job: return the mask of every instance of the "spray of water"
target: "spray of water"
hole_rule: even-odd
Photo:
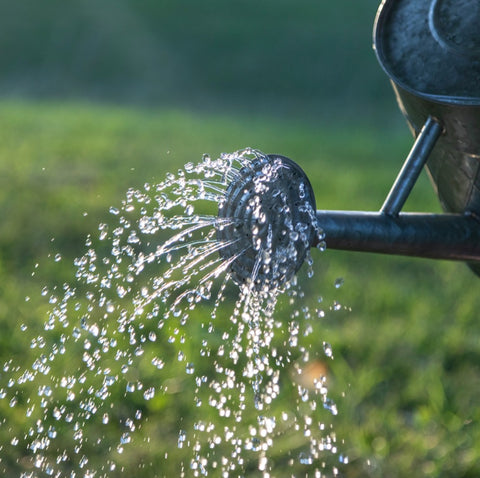
[[[75,260],[76,280],[52,290],[42,290],[52,306],[41,334],[31,339],[31,347],[39,350],[35,361],[22,367],[6,362],[0,377],[0,405],[12,415],[22,413],[22,430],[14,429],[6,415],[0,424],[11,433],[10,443],[1,445],[0,469],[18,471],[18,476],[110,477],[131,469],[132,461],[140,472],[154,476],[285,476],[324,476],[338,472],[331,462],[348,461],[340,456],[331,422],[338,410],[328,395],[326,362],[333,358],[331,347],[320,340],[319,329],[323,311],[310,306],[295,276],[282,267],[302,242],[307,277],[314,273],[304,223],[292,221],[287,206],[275,233],[284,235],[280,249],[273,246],[260,196],[275,180],[276,168],[266,168],[258,176],[254,195],[245,206],[256,219],[248,240],[221,232],[236,226],[237,218],[221,213],[227,190],[241,170],[266,159],[261,152],[247,149],[212,160],[206,155],[198,165],[189,163],[159,184],[145,184],[143,190],[129,190],[120,208],[111,208],[112,221],[99,225],[98,234],[88,238],[85,254]],[[249,277],[239,279],[236,265],[244,253],[250,258]],[[306,216],[314,223],[315,213],[305,204]],[[320,230],[313,224],[318,244],[323,244]],[[258,276],[276,279],[259,281]]]

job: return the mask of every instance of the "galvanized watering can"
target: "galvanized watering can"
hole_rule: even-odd
[[[415,143],[379,213],[364,213],[317,211],[318,219],[326,233],[328,247],[445,259],[463,260],[471,263],[472,269],[480,271],[480,2],[476,0],[384,0],[379,8],[374,27],[374,47],[380,64],[390,79],[400,108],[416,138]],[[426,168],[445,214],[404,214],[400,212],[424,165]]]
[[[473,269],[480,272],[480,9],[479,0],[384,0],[378,11],[374,28],[374,47],[380,64],[390,78],[399,106],[417,140],[379,213],[318,213],[319,219],[327,233],[328,247],[350,249],[444,259],[455,259],[469,261]],[[401,209],[424,165],[446,215],[400,214]]]
[[[390,79],[400,108],[416,140],[381,209],[377,212],[339,211],[316,211],[317,223],[324,230],[327,248],[465,261],[480,276],[480,0],[384,0],[379,8],[374,27],[374,48],[380,64]],[[441,214],[401,213],[402,208],[424,165],[445,213]],[[306,184],[314,211],[315,202],[309,181],[297,165],[286,158],[282,167],[280,186],[294,191],[299,183]],[[235,194],[245,202],[248,193],[245,179],[230,187],[231,194],[226,203],[229,210],[236,201]],[[305,255],[303,249],[297,255],[298,263],[292,265],[292,270],[298,270]],[[237,233],[241,228],[237,222],[246,222],[241,214],[234,214]],[[271,154],[272,161],[282,161],[281,156]],[[316,245],[315,235],[311,233],[312,247]],[[240,281],[248,274],[241,272]],[[226,236],[234,236],[233,228]],[[266,206],[274,200],[265,199]]]

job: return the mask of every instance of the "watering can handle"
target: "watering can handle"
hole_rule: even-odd
[[[403,206],[432,150],[443,129],[442,125],[431,116],[425,123],[414,144],[383,205],[380,212],[341,211],[317,211],[316,216],[319,225],[324,232],[328,249],[334,249],[381,253],[439,259],[459,260],[480,264],[480,221],[475,214],[436,214],[400,213]]]
[[[430,115],[426,121],[401,169],[380,211],[382,213],[391,216],[398,216],[429,156],[437,140],[440,136],[443,130],[442,125]]]

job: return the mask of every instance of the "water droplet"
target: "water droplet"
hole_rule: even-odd
[[[344,283],[344,279],[342,278],[337,278],[334,283],[335,288],[338,289],[342,287]]]
[[[333,359],[333,350],[331,345],[327,342],[323,342],[323,346],[324,352],[326,356]]]
[[[313,457],[308,453],[301,452],[299,455],[299,462],[303,465],[312,465],[313,463]]]
[[[161,369],[165,366],[165,362],[161,359],[157,357],[154,357],[152,360],[152,364],[158,369],[160,370]]]
[[[147,400],[151,400],[155,395],[155,388],[153,387],[151,387],[145,390],[143,395],[146,401]]]
[[[184,430],[180,430],[178,435],[178,439],[177,444],[178,448],[183,448],[184,444],[186,440],[186,433]]]
[[[258,469],[261,471],[265,471],[267,467],[268,461],[267,457],[265,456],[261,456],[259,459]]]
[[[338,410],[336,404],[331,399],[327,398],[326,398],[323,404],[324,408],[332,413],[332,415],[336,415],[338,414]]]
[[[197,165],[190,163],[158,184],[146,183],[142,189],[129,188],[120,208],[111,207],[108,221],[98,225],[98,236],[90,235],[85,242],[86,252],[75,260],[77,281],[62,290],[45,287],[42,293],[52,304],[43,336],[28,337],[38,357],[30,369],[23,371],[12,363],[5,364],[6,376],[0,395],[25,414],[28,429],[7,440],[21,436],[41,473],[55,476],[68,465],[72,475],[88,478],[121,468],[109,459],[96,471],[86,450],[116,450],[133,456],[144,438],[150,448],[157,445],[148,433],[154,413],[177,401],[195,408],[195,424],[190,423],[188,415],[182,418],[177,446],[194,455],[190,467],[197,476],[234,474],[244,466],[245,451],[255,451],[262,477],[279,476],[286,470],[275,470],[276,462],[270,455],[278,427],[295,442],[307,443],[314,452],[337,450],[315,419],[322,407],[336,414],[336,405],[328,399],[328,390],[309,358],[317,355],[311,339],[321,329],[323,311],[310,304],[294,274],[288,282],[283,282],[299,254],[297,246],[309,247],[311,223],[297,222],[287,192],[275,182],[282,166],[278,160],[271,163],[258,151],[250,149],[213,159],[207,156]],[[258,266],[243,284],[233,284],[230,252],[221,255],[226,246],[218,238],[234,221],[225,215],[220,222],[217,212],[225,202],[225,192],[232,180],[252,168],[253,161],[259,163],[244,205],[251,219],[245,248],[253,253],[248,259]],[[295,376],[292,401],[281,411],[275,402],[286,381]],[[285,305],[293,309],[283,322],[276,309],[279,294],[286,294]],[[24,408],[23,383],[38,392]],[[312,257],[306,252],[307,277],[313,276]],[[299,207],[315,223],[315,212],[300,203]],[[304,183],[297,184],[300,199],[307,196]],[[267,208],[263,194],[272,194],[271,208]],[[174,455],[162,450],[157,453],[174,461]],[[73,364],[80,360],[83,372],[79,373]],[[271,227],[275,215],[281,219],[277,227]],[[261,282],[268,276],[276,278],[268,285]],[[305,453],[304,465],[308,465],[312,453]],[[290,467],[300,466],[292,454]],[[292,374],[293,356],[299,369]],[[242,428],[248,429],[246,441],[242,435]],[[192,404],[185,403],[185,397],[192,396]],[[73,440],[62,441],[63,432]],[[313,224],[317,236],[321,238],[318,226]],[[140,407],[148,411],[143,419]],[[179,463],[179,475],[186,472]],[[141,427],[145,435],[135,435]],[[276,240],[281,247],[271,247]]]

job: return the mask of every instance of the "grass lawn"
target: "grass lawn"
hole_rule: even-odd
[[[109,207],[119,205],[128,188],[156,182],[185,163],[199,161],[205,152],[213,157],[248,146],[290,157],[302,166],[314,186],[318,208],[374,210],[380,207],[412,142],[406,127],[377,130],[364,127],[324,125],[262,117],[203,116],[174,110],[145,110],[72,103],[1,101],[0,106],[0,306],[0,363],[29,363],[38,353],[30,348],[31,335],[19,331],[22,324],[39,331],[49,309],[40,293],[41,287],[73,280],[73,259],[82,253],[86,236],[98,230],[98,224],[106,219]],[[480,328],[478,317],[480,308],[479,279],[463,264],[331,251],[326,252],[314,251],[316,275],[304,285],[309,297],[323,296],[325,318],[321,318],[318,351],[325,340],[333,345],[334,360],[328,360],[328,380],[339,411],[333,422],[339,446],[350,462],[339,468],[345,477],[480,476],[480,407]],[[180,459],[185,450],[176,449],[176,434],[166,438],[157,429],[169,415],[193,413],[186,399],[176,397],[150,411],[150,423],[140,431],[140,437],[151,436],[153,441],[143,449],[142,477],[175,475],[175,452]],[[4,476],[17,476],[22,453],[12,454],[9,445],[13,434],[20,434],[28,401],[13,408],[0,399],[0,470]],[[404,209],[414,211],[439,211],[438,204],[426,177],[422,177]],[[174,440],[167,465],[155,454],[156,440]],[[139,476],[138,452],[125,455],[125,476]],[[5,386],[6,372],[0,372],[0,389]],[[339,289],[333,285],[340,276],[345,282]],[[104,457],[92,454],[91,461],[101,463]],[[53,259],[57,253],[64,258],[59,264]],[[70,356],[72,362],[82,358]]]

